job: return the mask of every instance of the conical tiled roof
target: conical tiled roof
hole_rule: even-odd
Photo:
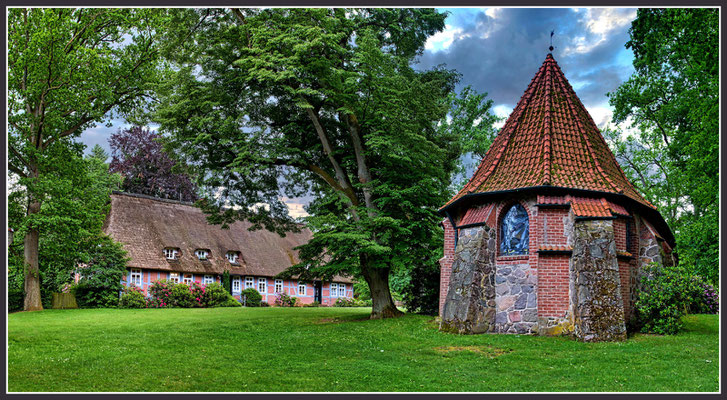
[[[622,194],[652,209],[656,208],[642,197],[628,180],[588,112],[579,99],[552,56],[548,54],[545,60],[478,167],[475,173],[463,189],[446,204],[443,209],[466,195],[545,186]]]

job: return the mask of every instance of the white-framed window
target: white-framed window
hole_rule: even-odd
[[[178,283],[180,282],[179,273],[175,272],[171,272],[169,275],[169,281],[176,283]]]
[[[233,277],[232,282],[232,292],[235,293],[240,293],[241,291],[241,278],[239,277]]]
[[[254,288],[254,278],[252,277],[246,277],[245,280],[245,289],[252,288]]]
[[[142,273],[141,269],[131,269],[130,283],[137,286],[141,286],[142,278]]]
[[[205,285],[213,283],[215,281],[214,276],[210,275],[204,275],[203,282]]]
[[[307,295],[306,294],[306,284],[303,282],[298,282],[298,295],[303,296]]]
[[[258,292],[261,293],[266,293],[267,291],[267,282],[266,278],[258,278]]]
[[[209,256],[209,251],[204,249],[199,249],[195,251],[195,254],[199,260],[207,260]]]
[[[164,248],[163,253],[164,251],[164,256],[168,259],[173,260],[178,259],[179,254],[179,250],[175,248]]]
[[[238,252],[231,251],[226,253],[226,257],[228,261],[232,264],[238,264],[239,254]]]
[[[183,283],[187,284],[191,284],[193,281],[193,275],[191,274],[184,274],[183,279]]]
[[[276,279],[275,282],[275,293],[282,293],[283,291],[283,280],[281,279]]]
[[[342,283],[339,283],[338,288],[338,296],[341,297],[345,297],[346,295],[346,285]]]
[[[338,287],[337,283],[331,283],[330,296],[333,297],[337,297],[338,293]]]

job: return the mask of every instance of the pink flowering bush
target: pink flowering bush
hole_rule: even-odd
[[[172,306],[171,289],[175,283],[167,280],[159,280],[152,283],[148,288],[149,297],[147,300],[147,304],[149,308],[163,308]]]
[[[282,307],[293,307],[296,305],[297,299],[296,297],[292,297],[285,293],[278,293],[275,299],[274,304],[275,306]]]

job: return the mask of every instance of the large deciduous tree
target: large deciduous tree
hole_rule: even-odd
[[[176,30],[168,33],[171,44],[168,55],[176,64],[163,91],[155,119],[174,139],[174,146],[189,158],[207,187],[219,189],[201,203],[213,222],[226,223],[243,218],[277,232],[296,228],[280,198],[312,193],[306,221],[315,237],[299,250],[302,262],[287,272],[305,279],[328,279],[337,274],[360,276],[369,284],[373,301],[372,318],[399,316],[390,294],[389,273],[394,269],[432,262],[432,246],[442,234],[436,209],[448,200],[448,187],[462,148],[458,135],[437,127],[445,119],[458,74],[441,68],[416,72],[411,65],[424,46],[427,37],[443,29],[445,16],[432,9],[340,9],[180,10],[170,13],[170,23]],[[224,203],[241,206],[220,209]]]
[[[109,138],[112,158],[110,165],[110,170],[121,174],[124,178],[122,189],[128,192],[143,194],[161,198],[166,198],[184,201],[197,201],[196,187],[190,178],[183,170],[184,164],[180,164],[163,150],[162,137],[151,130],[136,126],[126,129],[120,129]]]
[[[155,80],[158,54],[154,44],[154,10],[110,9],[37,8],[31,9],[17,8],[8,10],[8,123],[9,170],[20,177],[20,184],[27,189],[26,230],[24,241],[25,285],[25,310],[42,310],[38,260],[39,232],[44,219],[36,218],[41,212],[42,203],[49,197],[53,173],[68,166],[66,162],[71,155],[72,137],[78,136],[83,130],[106,120],[116,113],[125,113],[140,105],[150,88],[149,83]]]
[[[639,9],[630,31],[630,39],[626,46],[634,52],[635,73],[611,95],[611,104],[615,107],[614,120],[620,122],[631,119],[640,134],[627,139],[613,136],[617,155],[625,169],[651,202],[659,206],[667,221],[675,231],[679,259],[713,283],[718,281],[719,154],[719,9],[685,9],[671,8],[667,9]]]

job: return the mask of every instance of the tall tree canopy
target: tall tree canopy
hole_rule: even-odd
[[[432,9],[336,9],[174,10],[170,13],[169,59],[175,62],[167,83],[159,93],[160,102],[155,119],[174,140],[172,146],[183,153],[198,170],[205,187],[218,189],[202,203],[214,222],[225,223],[244,218],[272,230],[297,229],[280,198],[312,193],[314,198],[307,210],[311,215],[306,221],[315,237],[301,249],[302,263],[287,272],[306,278],[328,278],[336,274],[362,276],[371,288],[374,318],[400,315],[389,294],[389,273],[393,269],[433,262],[434,248],[442,244],[436,209],[448,199],[448,187],[462,148],[458,135],[437,128],[445,119],[458,74],[441,68],[416,72],[410,65],[422,50],[427,37],[443,29],[445,16]],[[221,209],[223,203],[241,206]]]
[[[639,132],[638,136],[623,139],[616,135],[612,136],[617,155],[626,171],[650,201],[659,206],[662,213],[675,232],[679,261],[693,267],[695,271],[716,284],[718,278],[719,230],[719,9],[685,9],[672,8],[668,9],[639,9],[630,31],[630,40],[625,47],[633,49],[635,74],[611,95],[611,103],[615,108],[614,120],[618,123],[630,118]]]
[[[113,114],[130,112],[142,103],[156,77],[158,53],[154,45],[154,9],[80,9],[64,8],[46,9],[38,8],[30,9],[16,8],[8,10],[8,123],[9,170],[20,177],[20,184],[26,188],[27,214],[24,244],[25,280],[25,310],[42,310],[40,295],[38,257],[39,231],[45,222],[40,216],[42,203],[48,199],[54,184],[53,177],[59,171],[72,165],[73,142],[70,138],[77,136],[85,129],[110,118]]]
[[[126,129],[120,129],[110,137],[109,142],[112,153],[112,159],[110,165],[111,172],[117,172],[124,177],[122,188],[127,192],[143,194],[161,198],[166,198],[184,201],[197,201],[196,186],[183,170],[184,165],[171,158],[163,149],[162,137],[151,130],[136,126]]]

